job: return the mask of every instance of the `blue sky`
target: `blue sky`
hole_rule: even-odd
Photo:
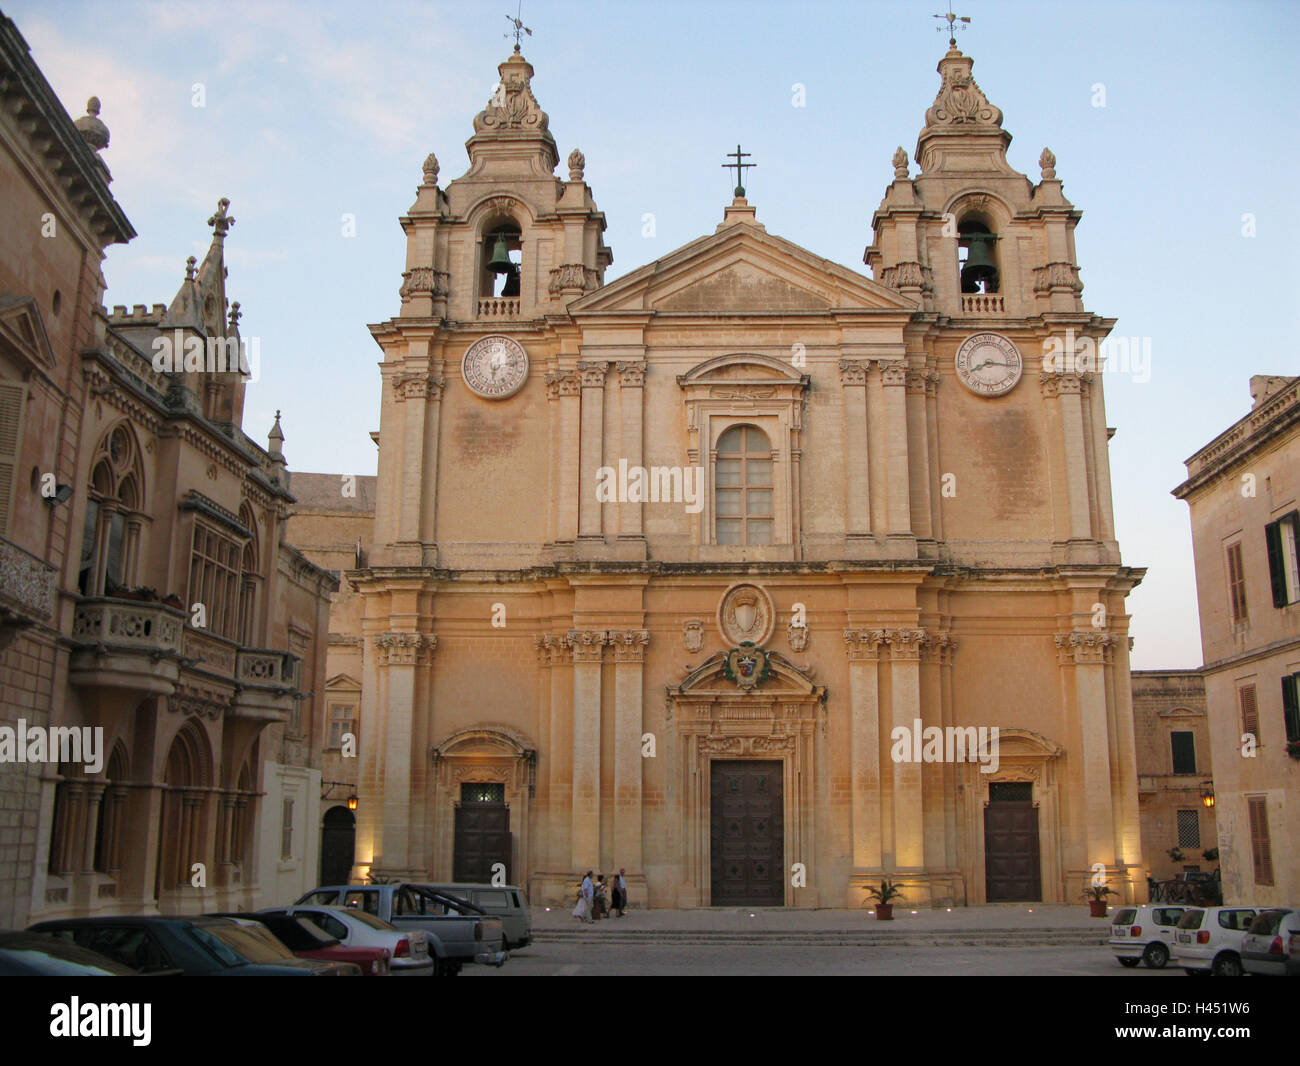
[[[425,154],[437,152],[443,185],[467,168],[463,144],[495,84],[511,3],[176,3],[9,0],[4,4],[63,103],[78,117],[91,93],[102,97],[115,194],[141,236],[108,254],[108,304],[170,301],[190,254],[202,255],[211,234],[204,223],[222,195],[238,221],[227,242],[230,296],[243,304],[242,335],[260,340],[261,380],[249,389],[244,429],[260,440],[281,407],[290,469],[374,473],[380,354],[365,326],[396,314],[405,241],[396,220],[411,205]],[[1181,461],[1247,411],[1252,373],[1300,374],[1295,338],[1300,326],[1300,228],[1291,199],[1300,162],[1300,122],[1294,100],[1296,5],[1288,3],[971,2],[956,8],[974,19],[958,45],[975,59],[974,75],[1012,133],[1011,164],[1035,177],[1041,147],[1052,147],[1066,194],[1085,214],[1076,238],[1088,309],[1119,320],[1116,335],[1151,338],[1150,381],[1107,373],[1105,385],[1118,532],[1126,563],[1152,568],[1131,600],[1136,668],[1193,667],[1201,662],[1187,506],[1168,494],[1186,475]],[[722,157],[740,141],[760,166],[746,176],[750,199],[767,229],[860,272],[872,214],[892,176],[890,157],[900,143],[910,154],[939,82],[934,68],[947,43],[930,17],[939,0],[868,3],[774,2],[565,3],[528,0],[525,50],[562,159],[579,146],[616,260],[609,281],[715,228],[731,190]],[[342,237],[342,214],[355,215],[356,236]],[[655,237],[641,236],[644,213],[655,214]],[[207,106],[192,107],[194,83],[203,83]],[[792,107],[794,84],[804,85],[806,107]],[[1244,214],[1254,215],[1255,237],[1242,236]]]

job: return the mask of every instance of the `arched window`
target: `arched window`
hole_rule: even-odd
[[[138,444],[128,422],[122,421],[111,429],[100,442],[92,459],[91,474],[83,530],[78,586],[82,594],[88,596],[113,595],[117,589],[128,587],[135,578],[144,503],[143,479]]]
[[[720,545],[769,545],[773,543],[774,510],[773,505],[772,449],[767,436],[758,427],[739,424],[728,429],[718,439],[714,481],[716,542]]]
[[[998,293],[1000,283],[997,250],[997,237],[984,222],[969,216],[959,224],[958,254],[961,288],[961,293]]]
[[[242,567],[238,627],[236,632],[238,641],[245,646],[254,644],[256,631],[256,612],[259,588],[261,581],[256,516],[246,500],[241,506],[239,514],[240,522],[253,533],[253,537],[244,544],[242,551]]]
[[[205,830],[208,797],[210,793],[212,759],[206,736],[195,718],[190,718],[181,728],[171,743],[165,764],[162,821],[162,831],[159,835],[159,859],[157,873],[157,890],[159,894],[190,883],[192,863],[207,861]]]
[[[107,781],[99,806],[94,859],[94,870],[112,875],[120,869],[123,812],[127,796],[128,764],[124,746],[120,740],[115,745],[109,760],[105,776]]]
[[[482,249],[480,292],[483,298],[518,298],[520,293],[522,262],[522,235],[518,226],[511,221],[487,228],[485,234]]]

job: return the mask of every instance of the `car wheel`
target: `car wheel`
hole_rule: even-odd
[[[1141,958],[1131,958],[1123,957],[1118,959],[1119,963],[1126,968],[1132,968],[1137,966],[1142,960]]]
[[[1186,975],[1196,977],[1209,975],[1210,971],[1204,969],[1188,968],[1184,967],[1184,971]]]
[[[1212,974],[1216,976],[1243,976],[1243,970],[1241,962],[1238,956],[1229,952],[1217,956],[1213,963]]]
[[[1148,967],[1157,969],[1164,968],[1168,961],[1169,955],[1168,949],[1161,943],[1151,943],[1145,950],[1142,958]]]
[[[434,976],[454,976],[458,973],[458,969],[455,963],[444,959],[439,958],[435,960]]]

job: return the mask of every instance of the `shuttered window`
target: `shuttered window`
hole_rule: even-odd
[[[1195,809],[1183,809],[1177,811],[1177,822],[1178,844],[1179,848],[1199,848],[1201,844],[1199,824],[1199,812]]]
[[[1265,797],[1247,797],[1254,877],[1256,884],[1262,886],[1272,886],[1274,882],[1273,868]]]
[[[19,450],[21,445],[21,426],[26,390],[25,383],[0,383],[0,535],[8,535],[15,488],[18,477]]]
[[[1196,774],[1196,767],[1194,734],[1189,731],[1179,731],[1170,733],[1173,774]]]
[[[1300,600],[1300,558],[1298,554],[1298,542],[1300,538],[1300,512],[1294,511],[1265,527],[1266,542],[1274,607],[1282,607]]]
[[[1247,616],[1247,604],[1243,563],[1240,542],[1228,547],[1226,551],[1229,592],[1232,622],[1236,624],[1245,621]]]
[[[1284,720],[1286,739],[1288,743],[1300,742],[1300,674],[1293,674],[1282,678]]]
[[[1239,691],[1239,701],[1241,716],[1241,729],[1243,735],[1250,734],[1258,744],[1259,723],[1256,690],[1255,685],[1250,684],[1242,687]]]

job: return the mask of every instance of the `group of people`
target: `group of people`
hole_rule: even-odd
[[[593,876],[593,871],[588,870],[581,881],[573,914],[576,919],[588,924],[598,919],[611,917],[616,910],[619,917],[625,916],[627,901],[627,887],[624,868],[620,868],[618,874],[613,876],[607,884],[604,873]]]

